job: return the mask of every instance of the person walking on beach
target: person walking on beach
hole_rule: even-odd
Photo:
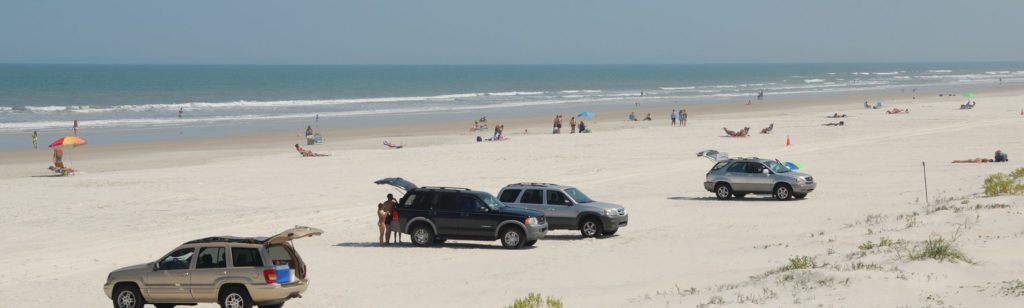
[[[180,107],[178,113],[178,118],[181,119],[183,115],[183,107]]]
[[[553,134],[558,134],[560,133],[561,123],[561,115],[556,115],[553,122]]]
[[[33,148],[36,149],[38,148],[38,135],[37,131],[33,131],[32,138],[32,140]]]
[[[78,126],[78,121],[76,120],[74,120],[73,125],[73,132],[74,136],[77,136]]]
[[[671,120],[671,126],[676,126],[677,120],[677,114],[675,109],[673,109],[670,114]]]
[[[570,122],[571,129],[571,133],[575,133],[576,131],[577,122],[576,121],[575,116],[572,116]]]
[[[685,109],[683,109],[680,111],[679,118],[680,124],[684,127],[688,126],[687,125],[687,113]]]
[[[379,242],[381,246],[387,245],[390,241],[390,224],[392,220],[392,213],[394,210],[397,203],[394,199],[393,195],[389,193],[385,202],[379,203],[377,213],[378,217],[379,237]]]

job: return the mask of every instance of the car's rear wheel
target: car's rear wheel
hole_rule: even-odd
[[[243,287],[226,287],[221,293],[218,302],[222,308],[252,308],[253,304],[252,300],[248,292]]]
[[[775,187],[773,195],[778,200],[787,200],[791,197],[793,196],[792,190],[789,186],[784,184],[780,184]]]
[[[435,236],[433,230],[426,225],[421,223],[414,226],[411,232],[412,242],[417,246],[429,246],[433,243]]]
[[[142,308],[147,304],[137,287],[129,285],[130,286],[120,286],[114,289],[113,294],[113,308]]]
[[[715,186],[715,191],[716,197],[720,200],[729,200],[733,193],[731,187],[727,184],[724,183],[720,183]]]
[[[530,241],[526,241],[524,244],[525,247],[530,247],[534,246],[537,242],[537,240],[534,240]]]
[[[501,241],[503,247],[509,249],[517,249],[523,247],[526,241],[524,232],[516,227],[506,227],[499,233]]]
[[[591,217],[585,219],[581,222],[579,227],[581,233],[584,238],[600,236],[602,231],[602,227],[601,222],[595,218]]]
[[[795,193],[793,194],[794,198],[799,199],[803,199],[808,195],[805,193]]]

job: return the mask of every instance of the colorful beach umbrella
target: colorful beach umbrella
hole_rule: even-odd
[[[582,112],[577,115],[577,117],[585,118],[594,117],[596,114],[592,112]]]
[[[970,99],[974,99],[975,95],[971,92],[966,92],[961,95],[964,97]]]
[[[67,136],[58,139],[49,145],[50,148],[57,148],[65,146],[77,147],[78,146],[84,145],[88,142],[84,139],[76,136]]]
[[[785,164],[789,169],[793,170],[797,170],[802,169],[803,166],[798,163],[794,162],[785,162]]]

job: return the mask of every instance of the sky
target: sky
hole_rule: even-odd
[[[885,62],[1024,61],[1024,1],[1014,0],[721,0],[689,1],[520,0],[512,1],[470,0],[292,0],[288,1],[234,0],[115,1],[111,0],[0,0],[0,63],[189,64],[664,64],[687,63]]]

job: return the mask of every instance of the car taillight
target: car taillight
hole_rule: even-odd
[[[276,284],[278,279],[276,269],[267,269],[263,271],[263,273],[264,277],[267,284]]]

